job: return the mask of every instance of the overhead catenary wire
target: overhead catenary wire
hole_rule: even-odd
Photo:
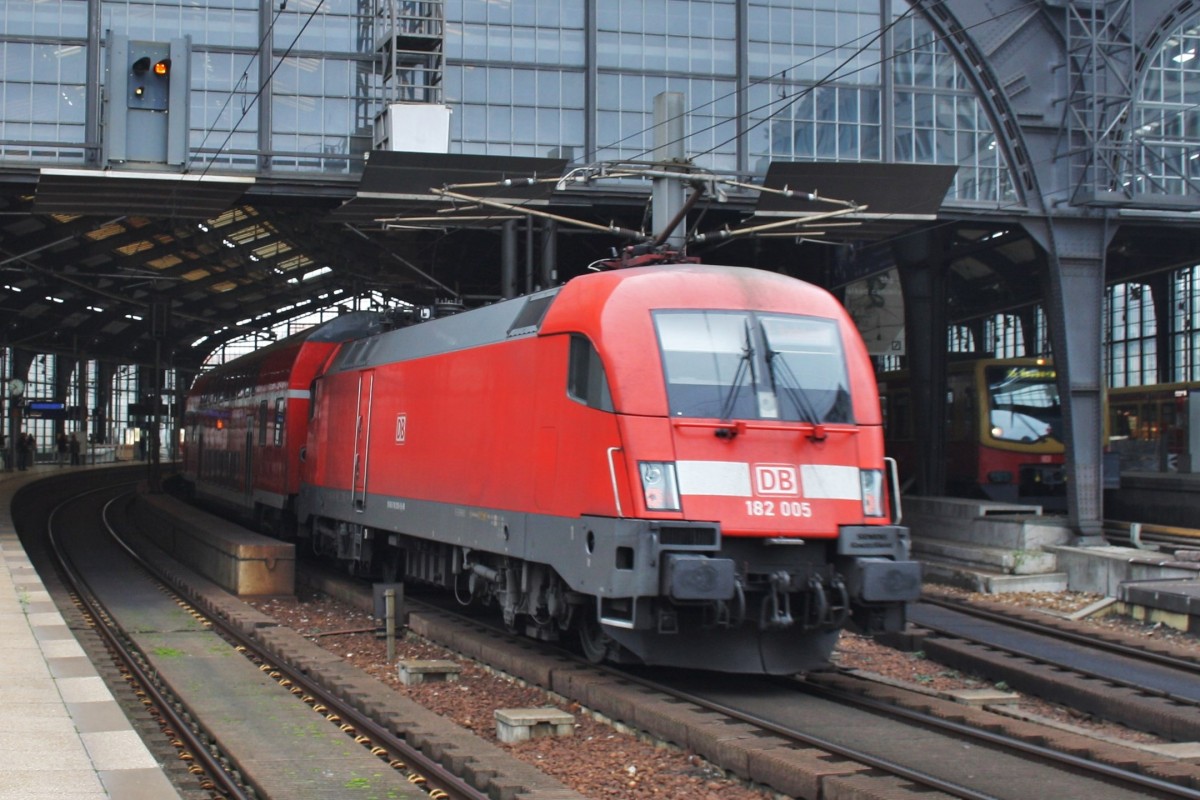
[[[267,86],[271,84],[274,76],[290,55],[294,48],[326,1],[318,0],[301,27],[295,35],[282,55],[276,58],[276,63],[265,79],[260,82],[260,86],[244,109],[241,116],[233,125],[215,154],[209,160],[201,174],[201,178],[207,175],[215,161],[229,143],[237,129],[261,97]],[[282,3],[276,19],[286,7],[286,0]],[[274,27],[273,21],[270,29]]]
[[[780,110],[769,115],[749,128],[746,133],[777,116],[782,111],[809,94],[814,89],[826,86],[850,75],[882,66],[888,62],[918,51],[916,47],[898,52],[848,71],[842,71],[845,65],[866,51],[870,44],[903,21],[915,15],[916,7],[912,6],[874,34],[864,34],[848,43],[829,47],[821,52],[765,77],[750,82],[746,89],[777,80],[786,74],[869,36],[870,41],[857,47],[853,55],[818,79],[790,97],[783,97],[745,111],[696,130],[684,136],[683,140],[749,116],[782,100],[788,101]],[[964,32],[988,24],[1009,15],[1023,13],[1042,4],[1032,1],[978,21],[968,26],[955,29]],[[685,116],[743,92],[740,88],[684,111]],[[612,148],[632,138],[644,135],[656,127],[652,125],[630,134],[615,142],[598,148],[600,150]],[[744,135],[740,134],[697,154],[706,155]],[[950,37],[930,36],[928,42],[941,42]],[[651,151],[643,151],[642,156]]]
[[[855,73],[852,71],[845,71],[844,68],[849,61],[847,58],[839,67],[817,82],[805,88],[803,91],[778,100],[773,100],[771,104],[766,105],[747,111],[742,112],[734,117],[722,120],[719,124],[728,124],[731,120],[735,120],[769,107],[783,100],[787,101],[782,107],[773,112],[764,119],[755,123],[752,127],[748,129],[745,134],[766,122],[773,119],[776,119],[787,111],[787,109],[797,101],[801,97],[805,94],[809,93],[814,89]],[[1019,200],[1011,203],[999,203],[996,208],[1002,210],[1006,208],[1011,208],[1020,207],[1022,204]],[[752,83],[751,85],[756,85],[763,82],[777,79],[781,75],[785,75],[788,70],[783,70],[768,78],[759,80]],[[910,9],[889,23],[889,27],[894,26],[900,20],[908,16],[914,11],[911,7]],[[864,52],[870,46],[869,42],[859,47],[856,53]],[[710,153],[719,148],[720,144],[699,154],[702,155]],[[880,35],[882,35],[882,30],[875,34],[872,40],[877,40]],[[837,51],[842,48],[829,48],[825,53]],[[226,143],[223,143],[221,148],[218,152],[224,149],[230,139],[227,138]],[[874,63],[880,64],[884,63],[884,58]],[[598,226],[607,231],[610,228],[603,226]],[[889,57],[893,58],[900,54],[894,54]],[[629,137],[625,139],[619,140],[619,143],[627,140]],[[949,224],[947,221],[938,224]],[[1003,13],[1012,13],[1010,10]],[[791,68],[793,69],[799,65],[795,65]],[[863,67],[859,69],[864,69],[869,67]],[[809,63],[806,61],[800,64]],[[697,108],[702,108],[705,106],[700,106]],[[733,140],[729,139],[725,143]],[[312,14],[309,19],[311,22]],[[314,15],[317,9],[314,9]],[[275,18],[278,19],[278,13]],[[891,215],[885,215],[884,218]],[[292,49],[289,47],[288,52]],[[255,100],[259,97],[256,95]],[[995,19],[995,16],[990,19]],[[308,27],[306,22],[305,27]],[[296,43],[293,40],[293,45]],[[272,75],[275,73],[272,70]],[[283,10],[281,6],[280,11]],[[760,187],[753,187],[757,189]],[[210,167],[213,165],[210,163]],[[208,168],[206,167],[206,173]],[[232,136],[232,131],[230,135]]]
[[[783,105],[739,134],[696,154],[701,156],[714,152],[722,146],[745,136],[750,131],[776,118],[793,105],[814,90],[861,71],[882,65],[901,56],[914,52],[916,48],[895,53],[849,71],[845,68],[895,27],[915,14],[915,7],[911,7],[871,34],[865,34],[854,41],[862,41],[853,53],[827,72],[825,76],[787,97]],[[821,57],[845,49],[845,44],[826,49],[810,58],[792,65],[767,77],[753,81],[750,86],[769,82]],[[736,121],[776,104],[778,100],[774,99],[771,103],[745,110],[733,116],[696,131],[684,137],[685,140],[705,131]],[[1014,9],[1010,9],[975,23],[971,27],[977,27],[1004,16],[1037,6],[1034,1]],[[743,87],[690,109],[684,113],[689,114],[744,91]],[[657,126],[650,126],[605,146],[599,146],[598,150],[610,149],[634,137],[643,135]],[[729,184],[760,191],[762,187],[730,180]],[[609,178],[630,177],[634,175],[613,172],[601,176]],[[520,211],[523,203],[505,205],[509,210]],[[930,41],[940,41],[947,37],[932,37]],[[643,171],[639,177],[654,177]],[[636,156],[630,159],[622,159],[627,163],[636,160]],[[570,172],[562,181],[567,181],[572,177]],[[647,155],[650,151],[643,151],[641,155]],[[1020,203],[1010,204],[1019,207]],[[853,201],[842,201],[849,204]]]
[[[783,75],[804,65],[810,63],[827,54],[843,49],[846,45],[836,45],[828,48],[804,60],[764,78],[751,82],[751,86],[772,81]],[[706,128],[701,129],[683,137],[684,141],[697,133],[702,132],[738,119],[769,106],[765,105],[758,108],[748,110]],[[636,137],[641,136],[654,129],[656,125],[643,128],[639,131],[630,134],[610,144],[596,147],[598,151],[613,148],[630,139]],[[684,115],[693,114],[696,110],[704,108],[721,100],[738,94],[744,90],[740,88],[712,100],[706,103],[690,108]],[[629,172],[628,174],[612,172],[606,172],[598,177],[610,178],[633,177],[654,177],[653,175],[649,175],[644,172],[638,173]],[[641,153],[630,158],[624,158],[616,163],[632,164],[637,162],[639,157],[649,155],[651,151],[642,151]],[[903,19],[908,17],[912,13],[912,9],[910,9],[889,24],[893,26]],[[863,45],[856,50],[853,57],[856,57],[864,51],[867,45]],[[563,176],[559,182],[562,189],[562,182],[571,180],[571,172],[567,176]],[[822,85],[833,79],[828,75],[820,81]],[[876,40],[883,33],[880,32],[871,37],[872,41]],[[605,170],[604,162],[601,162],[600,170]],[[590,167],[582,167],[577,169],[587,170]],[[514,204],[514,208],[519,208],[521,204]],[[679,140],[674,140],[667,144],[673,144]],[[883,64],[883,60],[876,62],[876,64]],[[866,34],[857,38],[861,39],[867,36]],[[647,162],[648,164],[657,162]],[[704,152],[711,152],[711,150]],[[752,187],[756,189],[759,187]]]
[[[216,128],[216,123],[222,116],[234,97],[238,87],[249,81],[249,71],[255,60],[260,58],[265,44],[272,33],[276,23],[282,13],[286,8],[287,0],[282,0],[268,28],[260,39],[241,76],[231,89],[224,102],[213,119],[213,123],[206,131],[202,140],[188,160],[188,167],[197,158],[207,142],[209,137]],[[241,122],[240,118],[234,127]],[[246,113],[244,109],[243,119]]]

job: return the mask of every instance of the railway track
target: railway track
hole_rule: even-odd
[[[1200,664],[1194,656],[1166,648],[1151,649],[1146,642],[1115,636],[1103,638],[1094,630],[1044,615],[993,604],[987,607],[946,598],[927,597],[910,612],[910,621],[925,631],[916,644],[929,658],[957,669],[1007,683],[1014,688],[1093,715],[1175,741],[1200,741]]]
[[[1175,763],[1001,717],[985,711],[870,682],[842,673],[820,673],[803,682],[670,671],[619,672],[566,661],[564,656],[509,639],[490,625],[432,608],[412,612],[410,625],[424,636],[453,646],[467,655],[575,701],[603,715],[697,753],[744,779],[795,797],[836,796],[838,791],[889,792],[891,796],[978,798],[1024,798],[1041,795],[1046,785],[1055,785],[1057,796],[1100,798],[1200,797],[1200,771],[1190,766],[1179,775]]]
[[[843,674],[819,674],[806,681],[775,681],[775,687],[743,687],[734,693],[720,686],[692,690],[686,695],[689,700],[784,737],[798,745],[816,747],[931,790],[956,798],[1024,798],[1039,796],[1046,785],[1056,786],[1056,796],[1103,798],[1130,797],[1200,797],[1200,789],[1184,787],[1127,764],[1118,767],[1078,753],[1071,744],[1028,736],[1028,729],[999,723],[990,712],[881,689],[874,682]]]
[[[1103,520],[1103,534],[1111,544],[1134,547],[1147,550],[1172,551],[1179,549],[1200,550],[1200,529],[1149,523],[1109,520]]]
[[[60,503],[51,513],[47,536],[71,590],[105,637],[112,653],[124,663],[138,692],[178,749],[178,757],[202,772],[201,787],[223,798],[326,798],[359,789],[387,797],[484,799],[489,795],[394,733],[388,726],[356,707],[345,685],[338,686],[338,670],[311,664],[304,668],[285,662],[249,633],[267,622],[236,608],[237,600],[223,601],[201,581],[190,580],[188,597],[176,592],[176,583],[154,557],[142,558],[113,529],[125,526],[118,501],[110,497],[103,513],[112,538],[93,535],[94,491]],[[205,613],[192,603],[206,595],[226,604],[221,613]],[[100,490],[111,497],[128,489]]]
[[[1120,800],[1127,797],[1200,797],[1200,780],[1194,767],[1031,727],[956,704],[866,683],[838,673],[821,673],[804,682],[699,675],[657,687],[644,676],[613,673],[564,659],[563,655],[434,610],[412,614],[412,629],[431,639],[451,641],[460,652],[648,733],[696,753],[745,780],[796,797],[836,796],[840,792],[886,793],[894,797],[1025,798],[1052,784],[1058,795]],[[176,587],[190,584],[185,601],[168,599],[174,640],[144,631],[149,591],[136,591],[137,620],[135,642],[156,671],[167,673],[176,641],[224,620],[264,648],[255,669],[292,695],[296,684],[285,668],[290,661],[300,673],[320,674],[319,686],[353,698],[352,708],[337,712],[339,726],[352,719],[353,739],[377,723],[384,733],[407,729],[404,739],[440,760],[456,761],[477,782],[495,779],[493,763],[454,755],[463,742],[435,742],[418,710],[408,709],[396,720],[396,694],[264,616],[173,570],[166,579]],[[112,572],[111,556],[102,552],[93,536],[75,543],[87,549],[86,572],[126,591],[137,582],[129,574]],[[1050,756],[1026,745],[1005,744],[996,739],[963,744],[971,728],[1012,730],[1017,738],[1073,753],[1076,760],[1049,765]],[[216,749],[218,763],[238,763],[234,755],[222,755],[210,731],[191,747]],[[352,716],[354,708],[366,715],[362,723]],[[948,728],[934,721],[939,718],[956,722]],[[922,764],[913,754],[934,754]],[[67,527],[80,531],[86,526],[75,521]],[[303,795],[262,793],[258,797]],[[228,693],[227,685],[208,694]]]
[[[64,573],[57,565],[47,532],[52,505],[46,498],[58,494],[58,490],[72,491],[73,481],[60,478],[41,481],[18,492],[10,509],[16,530],[20,533],[23,547],[67,626],[146,745],[151,754],[163,767],[164,772],[183,800],[209,800],[214,796],[212,780],[189,759],[181,758],[180,740],[151,698],[137,682],[134,672],[116,656],[109,646],[104,631],[77,591],[70,586]],[[126,469],[92,471],[87,478],[93,488],[117,484],[129,487],[131,471]]]
[[[176,749],[178,759],[192,764],[188,772],[196,777],[201,789],[235,800],[250,800],[254,793],[229,766],[228,760],[195,723],[182,701],[154,673],[153,667],[121,625],[109,614],[107,606],[85,578],[78,563],[79,549],[67,543],[58,526],[59,518],[73,504],[81,503],[84,499],[128,492],[131,486],[119,486],[87,491],[50,509],[46,530],[46,540],[62,577],[80,609],[93,624],[93,628],[102,638],[110,654],[123,670],[134,694],[141,698],[150,714],[159,719],[162,731]]]

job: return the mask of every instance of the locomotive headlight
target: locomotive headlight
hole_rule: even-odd
[[[674,464],[670,462],[638,462],[646,508],[653,511],[677,511],[681,508]]]
[[[881,517],[885,515],[883,474],[882,470],[861,470],[860,475],[862,495],[863,515],[869,517]]]

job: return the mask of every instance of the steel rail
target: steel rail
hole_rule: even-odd
[[[962,800],[999,800],[994,796],[909,768],[895,762],[763,719],[718,702],[706,699],[657,682],[640,675],[602,664],[595,664],[567,651],[556,649],[556,655],[585,667],[718,713],[760,728],[783,738],[830,752],[924,786],[944,792]],[[512,635],[490,621],[465,616],[453,610],[430,604],[431,609],[453,616],[501,635]],[[408,597],[405,602],[410,606],[427,605]]]
[[[1200,800],[1200,791],[1141,774],[990,731],[943,719],[917,711],[800,681],[780,679],[783,684],[832,701],[857,705],[871,711],[913,722],[960,737],[967,736],[997,747],[1052,763],[1075,772],[1123,783],[1136,789],[1156,792],[1160,795],[1187,800]],[[586,662],[587,667],[757,727],[786,739],[821,749],[965,800],[996,800],[995,796],[896,763],[890,760],[770,721],[719,702],[702,697],[617,668]],[[478,619],[467,618],[470,622],[503,633],[501,629]],[[444,613],[461,616],[450,610],[438,609]]]
[[[890,760],[817,736],[793,729],[736,709],[730,706],[617,670],[611,671],[629,681],[762,729],[783,738],[823,750],[905,779],[917,784],[949,794],[961,800],[998,800],[995,796],[907,767]]]
[[[488,794],[475,788],[468,782],[399,737],[332,691],[326,689],[303,671],[270,653],[256,641],[222,618],[206,614],[205,616],[222,635],[252,655],[254,659],[278,672],[320,703],[335,711],[340,720],[348,722],[357,733],[365,735],[377,746],[396,756],[409,772],[420,776],[432,790],[431,794],[456,800],[489,800]],[[173,586],[173,582],[138,554],[110,528],[110,533],[135,561],[167,586]],[[186,595],[186,590],[176,587],[171,590]]]
[[[916,710],[899,707],[892,704],[827,687],[803,683],[805,691],[830,698],[842,703],[857,705],[866,709],[896,716],[961,736],[968,736],[987,743],[1029,755],[1093,775],[1098,775],[1126,783],[1138,789],[1146,789],[1189,800],[1200,800],[1200,791],[1122,768],[1031,743],[1002,734],[941,718]]]
[[[251,800],[255,795],[248,793],[241,781],[228,771],[218,755],[212,752],[209,744],[193,726],[176,708],[177,699],[160,688],[155,678],[143,666],[142,656],[137,648],[127,641],[127,635],[110,616],[91,588],[78,572],[73,560],[59,541],[54,531],[55,519],[60,510],[86,496],[112,490],[118,487],[103,487],[82,492],[58,504],[50,511],[47,521],[47,538],[68,587],[79,599],[96,622],[95,628],[104,639],[110,650],[132,674],[153,705],[167,721],[188,752],[225,796],[234,800]]]
[[[934,605],[991,622],[1092,649],[1109,653],[1145,663],[1177,670],[1186,674],[1200,677],[1200,666],[1197,662],[1090,637],[1053,626],[1043,625],[1026,619],[937,599],[922,598],[920,602]],[[1087,669],[1060,664],[1043,656],[1015,647],[997,644],[957,632],[950,631],[936,625],[912,623],[916,626],[950,638],[971,642],[1042,664],[1059,668],[1100,681],[1151,696],[1163,698],[1188,706],[1200,706],[1195,698],[1185,697]]]

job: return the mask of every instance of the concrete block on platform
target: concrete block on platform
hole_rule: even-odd
[[[964,518],[960,517],[905,513],[905,524],[909,526],[914,542],[929,538],[956,541],[973,545],[1025,550],[1037,549],[1047,545],[1070,543],[1074,537],[1073,531],[1067,525],[1064,518],[1053,516],[1025,516]]]
[[[1200,616],[1200,580],[1193,578],[1178,580],[1159,580],[1146,583],[1126,584],[1120,588],[1119,599],[1128,603],[1144,605],[1187,616]]]
[[[1180,580],[1158,580],[1125,584],[1120,588],[1118,607],[1122,612],[1146,623],[1162,624],[1183,632],[1200,632],[1200,579],[1191,578]]]
[[[449,660],[400,660],[398,664],[398,679],[406,686],[429,682],[458,682],[461,666],[456,662]]]
[[[1051,546],[1046,549],[1055,553],[1060,569],[1066,573],[1070,590],[1100,594],[1111,597],[1119,597],[1122,585],[1128,582],[1185,578],[1195,578],[1193,570],[1172,567],[1166,558],[1155,558],[1142,551],[1131,548],[1110,546],[1091,547]]]
[[[1020,550],[983,546],[938,539],[920,539],[913,542],[913,555],[920,560],[945,561],[998,573],[1016,575],[1037,575],[1058,571],[1055,554],[1037,549]]]
[[[1038,516],[1042,514],[1042,506],[998,502],[980,499],[948,497],[912,497],[904,496],[903,507],[906,515],[924,515],[948,518],[969,519],[997,516]]]
[[[574,735],[574,716],[553,707],[547,708],[497,709],[494,713],[496,724],[497,737],[501,742],[512,743],[548,736],[560,737]]]
[[[1200,632],[1200,617],[1174,612],[1137,603],[1129,603],[1117,602],[1117,612],[1148,625],[1161,625],[1185,632]]]
[[[990,518],[979,520],[978,527],[992,536],[997,542],[1005,542],[1009,536],[1015,537],[1010,545],[1023,549],[1040,548],[1049,545],[1067,544],[1075,538],[1075,531],[1068,525],[1065,517],[1057,516],[1040,516],[1021,519],[1005,520]]]
[[[214,515],[204,512],[164,495],[139,494],[133,508],[134,516],[143,534],[165,552],[226,590],[239,596],[294,595],[295,579],[295,546],[255,533]]]
[[[933,562],[923,562],[923,577],[926,582],[953,586],[974,592],[993,594],[1020,592],[1060,592],[1068,589],[1068,575],[1063,572],[1056,572],[1033,575],[1013,575],[996,573],[964,566]]]
[[[1200,762],[1200,742],[1180,742],[1176,743],[1163,743],[1141,746],[1146,750],[1178,760],[1193,762]]]
[[[941,692],[940,696],[961,704],[979,707],[998,705],[1010,705],[1020,702],[1020,695],[1014,693],[1001,691],[991,688],[984,689],[963,689]]]

